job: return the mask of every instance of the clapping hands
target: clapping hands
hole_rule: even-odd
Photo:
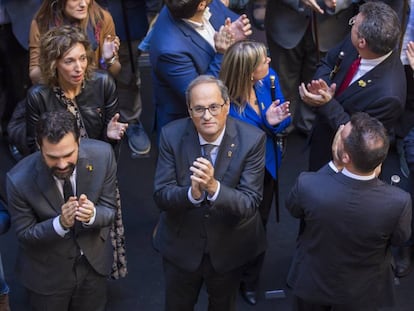
[[[118,36],[115,36],[107,35],[104,40],[103,46],[102,49],[102,57],[106,60],[110,60],[113,56],[117,56],[120,45],[120,40]]]
[[[230,18],[226,18],[224,25],[221,26],[218,32],[215,33],[214,40],[216,51],[220,53],[224,53],[233,43],[245,39],[252,34],[251,25],[249,20],[245,14],[242,14],[236,21],[232,22]]]
[[[114,140],[118,140],[122,139],[122,138],[125,133],[127,128],[128,128],[128,124],[124,123],[118,122],[120,116],[117,112],[112,118],[108,124],[107,129],[107,137],[110,139]]]
[[[301,99],[306,103],[311,106],[319,107],[324,105],[330,101],[334,97],[336,89],[336,84],[334,83],[329,87],[326,82],[322,79],[317,80],[313,80],[305,86],[303,82],[299,87],[299,91]]]
[[[269,107],[266,112],[266,119],[268,123],[272,126],[274,126],[280,123],[291,115],[289,109],[290,102],[288,101],[287,101],[282,104],[280,104],[280,100],[275,100]]]

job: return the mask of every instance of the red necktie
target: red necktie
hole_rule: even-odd
[[[342,83],[337,91],[335,96],[339,96],[349,85],[357,71],[361,62],[361,58],[359,57],[355,60],[354,60],[349,69]]]

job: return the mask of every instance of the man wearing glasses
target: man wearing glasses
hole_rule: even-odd
[[[155,243],[163,257],[163,261],[166,287],[165,310],[174,311],[193,310],[203,283],[205,284],[209,297],[209,310],[235,311],[235,303],[241,278],[242,266],[265,250],[265,232],[257,209],[262,198],[263,183],[265,136],[260,130],[246,123],[228,117],[230,100],[227,89],[221,81],[211,76],[201,75],[191,82],[186,93],[187,106],[190,117],[169,123],[161,131],[158,162],[155,176],[154,199],[161,212]]]
[[[309,162],[310,170],[316,171],[329,161],[331,150],[330,144],[338,127],[348,122],[352,114],[359,111],[365,112],[383,123],[391,138],[394,137],[396,125],[404,107],[406,95],[406,82],[404,70],[397,50],[397,46],[400,36],[400,22],[396,13],[392,8],[381,2],[368,2],[360,6],[359,14],[350,19],[351,33],[344,41],[329,51],[318,68],[313,80],[309,84],[302,83],[299,88],[300,94],[303,101],[314,108],[317,114],[310,142],[310,155]]]

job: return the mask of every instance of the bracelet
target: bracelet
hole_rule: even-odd
[[[108,60],[105,60],[102,56],[99,62],[102,69],[107,69],[114,64],[117,59],[117,57],[115,54],[113,57]]]

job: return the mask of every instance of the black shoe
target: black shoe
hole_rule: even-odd
[[[397,257],[395,259],[395,270],[394,272],[396,277],[402,278],[408,275],[410,271],[412,266],[411,263],[411,253],[412,251],[411,246],[407,246],[403,247],[400,247],[398,251]]]
[[[240,286],[240,291],[241,295],[246,302],[251,305],[256,305],[257,303],[257,294],[255,290],[247,290],[245,284],[242,282]]]

